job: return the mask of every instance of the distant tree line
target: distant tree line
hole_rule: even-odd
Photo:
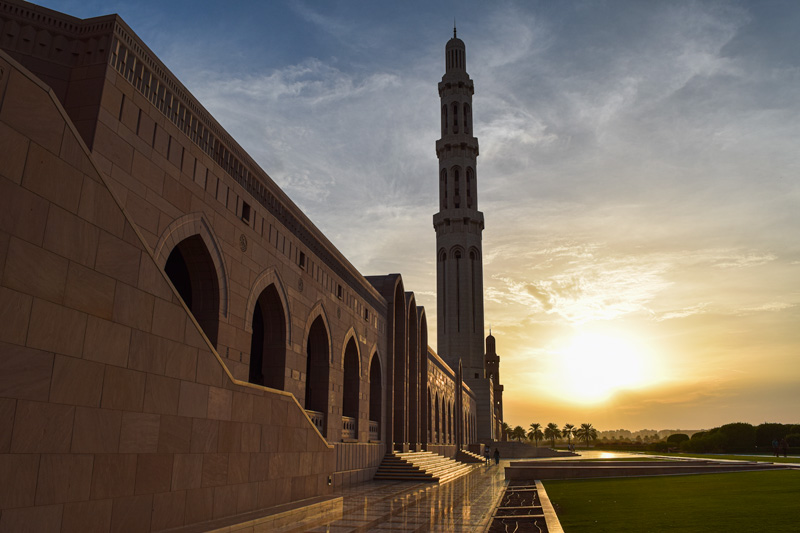
[[[773,441],[785,440],[790,448],[800,448],[800,424],[763,423],[756,426],[740,422],[727,424],[707,430],[694,432],[690,435],[683,433],[673,433],[663,440],[655,430],[651,435],[640,434],[633,438],[624,436],[598,437],[598,431],[589,423],[582,424],[578,427],[567,423],[560,429],[557,424],[551,422],[544,426],[539,423],[532,423],[527,431],[521,426],[512,427],[503,422],[503,439],[531,442],[535,446],[539,446],[540,441],[549,441],[550,447],[555,447],[557,442],[568,445],[572,443],[573,438],[587,447],[593,442],[596,448],[618,450],[642,451],[644,450],[661,452],[674,451],[693,453],[740,453],[767,452],[771,450]]]
[[[655,435],[650,439],[638,437],[634,440],[600,439],[596,446],[611,449],[623,450],[676,451],[692,453],[747,453],[772,451],[772,442],[785,439],[790,448],[800,448],[800,425],[794,424],[764,423],[757,426],[739,422],[727,424],[707,430],[695,432],[691,436],[681,433],[672,434],[664,440],[658,439]]]
[[[532,441],[537,448],[540,440],[549,440],[551,447],[556,447],[556,439],[562,442],[565,438],[567,445],[571,445],[573,437],[580,442],[584,442],[587,447],[598,438],[598,433],[591,423],[584,423],[577,427],[572,424],[565,424],[561,429],[556,423],[552,422],[543,427],[541,423],[531,423],[527,432],[522,426],[512,427],[506,423],[502,423],[503,440]]]

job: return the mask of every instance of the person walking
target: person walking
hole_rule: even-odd
[[[495,448],[494,455],[495,465],[499,465],[500,453],[498,448]]]
[[[484,448],[484,454],[485,464],[488,465],[490,464],[490,452],[488,446]]]

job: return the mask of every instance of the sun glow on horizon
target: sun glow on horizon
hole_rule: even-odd
[[[654,354],[632,338],[589,331],[579,333],[572,338],[568,345],[561,350],[556,365],[556,371],[559,376],[560,389],[568,401],[575,403],[601,403],[611,398],[616,392],[645,387],[658,381],[655,370]]]

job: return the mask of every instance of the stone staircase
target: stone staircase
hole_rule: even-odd
[[[403,480],[408,481],[445,483],[466,474],[472,470],[474,466],[465,464],[455,460],[430,452],[389,453],[385,456],[375,475],[373,480]]]
[[[457,460],[463,463],[484,464],[486,459],[480,455],[467,450],[458,450],[456,457]]]

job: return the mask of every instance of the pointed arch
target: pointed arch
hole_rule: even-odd
[[[303,339],[307,341],[311,327],[316,319],[319,318],[324,324],[327,335],[328,335],[327,340],[329,346],[332,346],[332,339],[330,335],[331,328],[329,319],[322,300],[318,300],[312,307],[308,315],[304,329]],[[329,357],[329,363],[333,364],[332,353]]]
[[[219,317],[225,319],[228,315],[228,301],[229,303],[227,272],[220,244],[205,216],[201,213],[196,212],[187,214],[176,219],[163,231],[154,249],[154,256],[160,268],[164,269],[172,252],[180,243],[193,236],[198,236],[203,242],[216,272],[219,307]]]
[[[245,317],[249,317],[253,314],[257,300],[263,291],[270,285],[274,285],[282,307],[286,320],[286,328],[285,336],[288,348],[291,348],[291,316],[289,310],[288,299],[285,286],[278,271],[273,267],[269,267],[260,273],[251,287],[246,306]],[[246,319],[245,324],[245,331],[252,333],[252,325]]]
[[[409,442],[415,445],[420,443],[419,424],[420,416],[419,393],[420,384],[419,375],[419,363],[418,322],[417,309],[414,292],[406,293],[407,339],[408,367],[408,432]]]
[[[358,438],[360,383],[360,356],[358,348],[357,336],[353,335],[349,335],[344,345],[342,357],[343,380],[341,401],[342,409],[342,416],[351,418],[355,420],[354,428],[350,429],[353,432],[347,436],[343,433],[343,438]],[[343,425],[343,432],[346,428]]]
[[[350,341],[352,341],[355,347],[358,358],[358,374],[361,375],[361,351],[359,347],[358,336],[355,328],[351,326],[344,336],[341,347],[341,363],[339,367],[340,369],[344,369],[344,357]]]
[[[304,402],[304,408],[308,411],[312,411],[311,417],[324,437],[328,437],[329,401],[331,354],[331,341],[330,330],[324,308],[320,302],[313,307],[306,325],[304,337],[306,348],[306,382]]]
[[[398,280],[394,290],[392,304],[393,338],[393,356],[394,360],[393,385],[394,390],[393,407],[393,441],[397,447],[402,449],[403,445],[408,442],[407,425],[407,391],[408,359],[406,347],[407,340],[406,307],[405,293],[402,282]]]
[[[287,321],[285,310],[275,283],[271,283],[258,294],[253,304],[252,320],[245,320],[245,324],[251,325],[251,335],[249,369],[249,382],[256,383],[280,390],[285,390],[287,341],[286,337]]]
[[[370,438],[376,440],[381,438],[382,424],[383,392],[383,373],[378,350],[374,348],[368,365],[369,371],[369,417],[370,425],[376,425],[375,430],[370,429]]]

